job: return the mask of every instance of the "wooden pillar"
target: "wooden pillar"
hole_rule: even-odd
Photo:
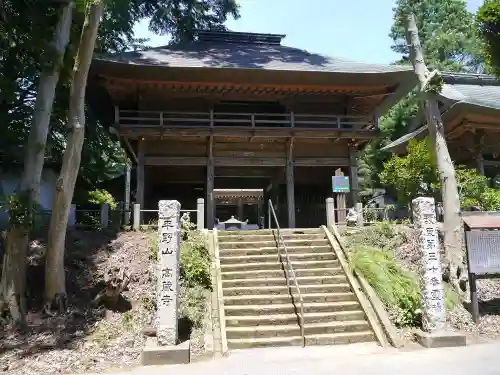
[[[130,225],[131,211],[130,200],[131,178],[131,167],[128,163],[125,167],[125,179],[124,200],[124,215],[123,217],[124,221],[124,225]]]
[[[479,174],[483,176],[485,175],[484,158],[483,154],[484,146],[484,132],[478,129],[474,135],[474,146],[476,165],[476,170]]]
[[[243,210],[243,202],[241,198],[237,201],[237,214],[238,220],[243,221],[245,220],[243,216],[244,215]]]
[[[214,171],[213,148],[213,137],[209,137],[208,147],[207,152],[207,168],[206,193],[207,197],[206,200],[207,214],[207,218],[206,223],[209,230],[213,229],[215,225],[215,205],[213,193],[214,187]]]
[[[136,175],[137,173],[136,184],[137,188],[136,189],[136,203],[140,205],[142,211],[145,209],[144,199],[145,183],[145,178],[144,155],[144,141],[140,139],[138,141],[138,161]],[[141,212],[140,217],[141,224],[143,216]]]
[[[337,214],[337,218],[336,222],[340,224],[345,224],[346,216],[347,212],[346,211],[346,194],[344,193],[335,193],[336,197],[335,208],[336,206]],[[335,172],[335,176],[344,176],[344,173],[341,168],[338,168]]]
[[[349,153],[348,166],[349,170],[350,192],[350,206],[355,207],[358,202],[358,197],[359,187],[358,176],[357,153],[357,149],[353,144],[349,144]]]
[[[294,172],[293,149],[293,145],[294,139],[292,138],[289,142],[287,155],[286,166],[286,172],[287,194],[288,222],[288,228],[295,228],[295,204],[294,181]]]

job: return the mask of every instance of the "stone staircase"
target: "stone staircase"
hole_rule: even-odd
[[[267,230],[257,231],[218,231],[218,238],[220,267],[225,320],[225,332],[229,349],[275,346],[302,345],[303,341],[301,335],[299,322],[300,304],[294,283],[290,277],[290,287],[288,287],[282,263],[279,259],[274,231]],[[322,228],[314,229],[283,229],[282,231],[297,278],[304,303],[305,345],[319,345],[344,344],[358,342],[375,341],[375,337],[362,308],[351,288],[344,272]]]

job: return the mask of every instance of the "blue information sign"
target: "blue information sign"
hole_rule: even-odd
[[[350,192],[349,176],[332,176],[332,192],[337,193],[346,193]]]

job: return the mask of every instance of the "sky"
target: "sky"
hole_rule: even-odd
[[[231,31],[266,33],[286,34],[283,44],[288,46],[305,49],[312,52],[363,62],[378,63],[391,63],[398,59],[398,55],[391,50],[391,40],[388,35],[392,24],[392,9],[395,4],[395,0],[239,0],[241,17],[237,20],[230,19],[226,24]],[[147,22],[141,22],[135,29],[136,37],[149,38],[149,46],[159,46],[167,44],[168,40],[167,36],[155,35],[148,31]],[[467,0],[469,10],[475,12],[484,0]]]

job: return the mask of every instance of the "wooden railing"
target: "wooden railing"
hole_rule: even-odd
[[[324,114],[304,114],[284,113],[280,114],[272,113],[247,113],[205,112],[174,112],[152,111],[120,110],[115,110],[115,123],[122,127],[176,127],[180,128],[211,127],[267,128],[332,129],[355,130],[375,130],[373,122],[358,116],[347,116]]]

